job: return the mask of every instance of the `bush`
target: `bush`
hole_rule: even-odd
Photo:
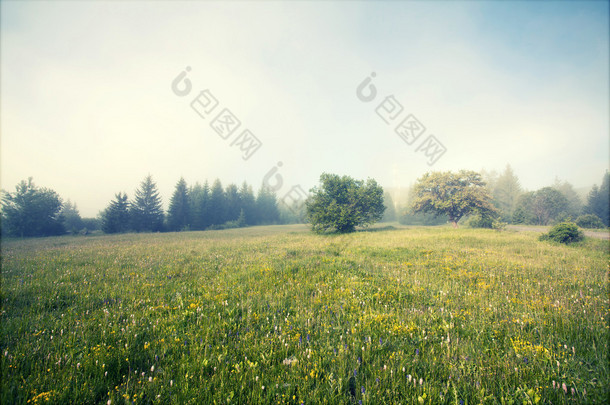
[[[503,231],[506,229],[507,223],[499,220],[494,220],[492,224],[492,228],[497,231]]]
[[[576,224],[568,222],[564,222],[556,225],[552,227],[548,233],[541,235],[540,240],[549,240],[561,243],[568,244],[581,241],[584,239],[584,234],[578,228]]]
[[[465,222],[466,226],[473,228],[482,228],[491,229],[493,226],[494,219],[489,216],[483,216],[476,214],[470,217]]]
[[[576,220],[576,223],[579,227],[584,228],[595,229],[604,228],[605,226],[601,219],[596,215],[592,214],[580,215]]]

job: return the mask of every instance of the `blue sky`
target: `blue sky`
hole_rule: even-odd
[[[407,187],[429,170],[501,170],[510,162],[524,187],[531,190],[552,184],[556,177],[583,188],[599,182],[609,163],[608,2],[541,1],[537,2],[355,2],[237,2],[90,1],[82,2],[2,1],[0,62],[1,130],[1,187],[11,191],[17,182],[31,176],[37,184],[55,189],[62,197],[77,203],[82,215],[94,216],[121,190],[131,195],[143,177],[151,173],[167,203],[177,180],[183,175],[189,184],[220,178],[224,184],[246,181],[258,189],[264,177],[279,161],[284,184],[277,194],[280,198],[291,186],[314,187],[321,172],[347,174],[359,178],[373,177],[386,187]],[[242,125],[225,141],[210,126],[213,116],[201,118],[189,105],[206,88],[219,102],[218,110],[228,108]],[[409,146],[393,131],[397,122],[411,113],[427,130],[418,141]],[[447,151],[431,166],[423,153],[416,151],[421,140],[433,134]],[[246,161],[233,141],[246,128],[263,143]],[[397,120],[387,125],[375,111],[388,95],[404,107]],[[356,87],[373,72],[377,97],[367,104],[356,96]],[[172,92],[171,82],[188,66],[192,92],[182,98]]]

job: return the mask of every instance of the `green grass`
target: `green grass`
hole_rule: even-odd
[[[58,238],[3,241],[0,332],[1,403],[7,403],[213,403],[376,404],[381,403],[528,404],[604,403],[609,394],[608,354],[609,330],[608,241],[590,239],[568,247],[537,241],[537,234],[465,229],[435,228],[389,229],[345,235],[313,235],[304,226],[278,226],[225,231]]]

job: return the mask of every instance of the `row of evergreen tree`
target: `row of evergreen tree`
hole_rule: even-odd
[[[131,201],[125,193],[118,193],[102,213],[102,229],[105,233],[174,231],[216,229],[280,223],[280,212],[275,194],[267,188],[261,187],[256,197],[251,186],[244,182],[240,188],[233,184],[223,188],[220,180],[216,178],[211,187],[207,181],[202,185],[198,183],[190,188],[182,177],[178,182],[172,195],[167,213],[163,211],[161,198],[156,185],[150,174],[141,183]]]

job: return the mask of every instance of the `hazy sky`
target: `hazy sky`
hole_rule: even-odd
[[[280,198],[295,184],[307,190],[316,184],[322,171],[362,178],[372,177],[386,187],[408,186],[428,170],[502,170],[509,162],[525,188],[532,190],[552,184],[556,176],[580,188],[598,183],[609,166],[609,51],[608,2],[484,2],[393,2],[253,1],[249,2],[91,1],[1,1],[1,77],[1,187],[12,192],[19,181],[32,175],[36,184],[54,189],[64,198],[77,203],[82,216],[95,216],[121,190],[131,197],[145,175],[152,174],[166,205],[180,176],[190,184],[220,178],[224,185],[246,181],[258,190],[266,174],[281,162],[278,172],[284,182],[277,192]],[[414,116],[425,129],[421,136],[411,125],[404,140],[394,130],[402,124],[412,125]],[[190,93],[184,81],[171,82],[189,66]],[[358,98],[357,87],[374,72],[371,86],[364,85]],[[241,123],[238,127],[226,123],[228,112]]]

